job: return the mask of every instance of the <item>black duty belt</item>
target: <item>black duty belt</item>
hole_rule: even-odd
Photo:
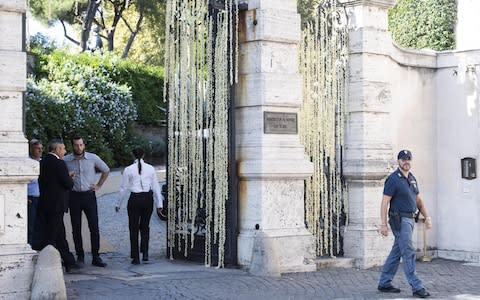
[[[401,217],[411,218],[415,218],[416,215],[415,212],[389,212],[389,216],[391,216],[395,214],[397,214]]]

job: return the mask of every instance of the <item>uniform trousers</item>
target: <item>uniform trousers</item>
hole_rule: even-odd
[[[417,277],[416,268],[416,254],[412,242],[412,235],[415,223],[413,218],[402,217],[401,219],[400,228],[396,228],[392,218],[388,219],[395,238],[393,246],[383,268],[379,283],[379,286],[384,287],[389,287],[393,285],[391,283],[398,269],[400,263],[400,259],[402,259],[403,265],[403,270],[406,278],[411,287],[413,292],[419,291],[424,287],[421,280]]]
[[[139,260],[139,250],[145,255],[148,256],[149,235],[149,226],[150,220],[153,210],[153,193],[151,192],[131,193],[128,202],[127,208],[129,220],[130,243],[131,247],[131,258],[134,259]],[[141,240],[139,249],[139,231]]]

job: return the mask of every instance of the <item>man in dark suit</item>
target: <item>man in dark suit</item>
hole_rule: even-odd
[[[47,245],[53,245],[59,252],[68,273],[72,269],[77,269],[79,265],[76,265],[74,256],[69,250],[68,241],[67,243],[63,218],[64,214],[68,209],[68,202],[69,192],[73,185],[73,181],[63,160],[62,160],[66,152],[64,143],[60,140],[52,140],[49,144],[49,152],[40,162],[40,171],[39,180],[40,196],[38,209],[45,222],[44,235],[42,248]]]

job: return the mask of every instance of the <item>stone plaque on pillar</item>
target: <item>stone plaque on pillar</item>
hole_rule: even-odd
[[[298,130],[297,113],[275,112],[270,112],[264,111],[264,134],[298,134]]]

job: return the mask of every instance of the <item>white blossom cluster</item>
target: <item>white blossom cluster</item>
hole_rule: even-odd
[[[129,122],[136,120],[137,116],[137,111],[132,99],[130,88],[126,85],[121,85],[111,80],[106,70],[101,67],[95,68],[71,62],[67,62],[59,73],[57,67],[49,79],[43,78],[39,80],[30,77],[27,82],[26,103],[27,135],[38,137],[46,140],[56,137],[69,138],[76,133],[88,133],[89,142],[103,141],[107,148],[115,143],[123,143]]]

